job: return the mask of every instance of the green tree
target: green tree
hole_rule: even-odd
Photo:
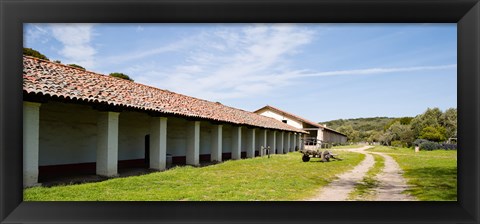
[[[386,145],[389,146],[394,137],[393,133],[392,132],[388,132],[386,131],[382,133],[379,137],[379,141],[382,145]]]
[[[421,130],[421,132],[419,138],[428,140],[438,142],[446,140],[445,135],[446,130],[445,127],[437,126],[428,126]]]
[[[337,128],[337,132],[338,131],[347,135],[347,141],[350,142],[355,142],[359,141],[359,132],[353,129],[354,128],[350,125],[344,125],[346,126],[341,126]]]
[[[443,113],[442,118],[442,126],[446,128],[446,136],[445,136],[447,139],[452,137],[456,137],[457,135],[457,109],[455,108],[449,108]]]
[[[410,125],[406,125],[402,124],[400,120],[399,120],[394,123],[385,131],[383,140],[388,146],[393,141],[399,141],[403,143],[405,145],[410,146],[414,140],[414,137],[413,132]]]
[[[396,118],[389,122],[384,128],[384,130],[386,130],[395,123],[398,122],[403,125],[409,125],[414,118],[412,117],[402,117],[400,118]]]
[[[442,111],[438,108],[428,108],[424,113],[416,116],[411,122],[412,130],[415,138],[419,138],[421,132],[425,127],[430,126],[436,127],[437,126],[441,126],[442,115],[443,115]]]
[[[35,50],[31,48],[23,48],[23,55],[31,56],[34,57],[39,58],[45,60],[50,60],[47,57],[36,50]]]
[[[382,134],[382,132],[373,130],[374,131],[371,131],[369,136],[367,137],[367,141],[372,143],[373,142],[381,142]]]
[[[127,75],[123,73],[113,72],[115,73],[110,73],[109,76],[120,78],[131,81],[135,81],[132,79]]]
[[[368,140],[374,131],[375,130],[370,130],[368,131],[359,131],[359,141],[368,141]]]
[[[413,117],[401,117],[403,118],[398,118],[398,119],[400,122],[400,124],[405,125],[409,125],[413,119]]]

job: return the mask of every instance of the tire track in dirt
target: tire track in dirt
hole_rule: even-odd
[[[356,184],[361,181],[370,168],[374,165],[375,162],[373,156],[370,154],[363,151],[371,147],[369,146],[363,146],[365,147],[358,148],[346,149],[349,151],[361,153],[366,156],[364,160],[352,170],[339,175],[337,179],[331,182],[331,183],[320,189],[319,193],[314,197],[306,200],[309,201],[346,201],[350,192],[354,189]]]
[[[382,156],[385,160],[384,165],[385,165],[381,173],[380,173],[375,177],[379,182],[379,186],[375,189],[376,195],[374,201],[414,201],[416,200],[413,196],[402,193],[409,188],[406,181],[402,175],[403,171],[395,160],[390,156],[383,154],[384,153],[370,152]]]
[[[338,178],[319,190],[318,194],[312,198],[306,200],[309,201],[347,201],[350,193],[354,190],[356,185],[362,181],[368,171],[374,166],[375,162],[374,158],[371,154],[376,154],[381,156],[385,159],[383,170],[374,178],[379,182],[378,187],[372,190],[375,192],[373,201],[415,201],[416,197],[402,193],[409,188],[406,181],[402,175],[403,171],[395,160],[390,156],[383,153],[375,152],[365,152],[366,149],[371,148],[371,146],[363,146],[365,147],[346,149],[345,150],[364,154],[366,156],[364,160],[352,170],[339,175]]]

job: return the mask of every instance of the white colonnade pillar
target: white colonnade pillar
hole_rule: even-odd
[[[96,171],[97,175],[106,176],[110,177],[118,174],[117,168],[118,162],[118,137],[119,115],[121,113],[115,112],[99,112],[97,123],[97,142],[96,165]]]
[[[237,127],[234,126],[232,129],[232,148],[231,157],[234,161],[235,160],[241,159],[241,153],[242,141],[241,143],[242,137],[242,128],[241,126]]]
[[[191,165],[195,166],[199,165],[200,142],[200,121],[189,121],[187,125],[187,138],[186,163],[187,165]]]
[[[39,149],[39,130],[40,108],[41,104],[32,102],[23,102],[23,187],[33,186],[38,183]]]
[[[212,140],[211,138],[212,146],[211,157],[211,161],[215,161],[220,162],[222,161],[222,139],[223,129],[223,125],[214,125],[212,129]]]
[[[289,131],[286,135],[286,139],[285,143],[286,141],[284,152],[285,154],[289,152],[290,152],[291,148],[291,144],[290,139],[291,134]]]
[[[167,117],[152,117],[150,124],[150,168],[157,170],[166,170],[166,163],[167,129]]]
[[[305,144],[303,137],[302,133],[301,135],[300,133],[298,138],[299,144],[298,142],[299,146],[299,150],[304,150]]]
[[[295,133],[293,135],[293,145],[291,151],[291,152],[295,151],[295,150],[297,146],[297,140],[296,142],[297,138],[297,135],[299,134]]]
[[[232,159],[236,160],[237,159],[241,159],[242,153],[242,127],[232,127]]]

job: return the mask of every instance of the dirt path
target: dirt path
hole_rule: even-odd
[[[368,171],[376,163],[371,153],[380,155],[385,158],[385,166],[381,173],[376,176],[376,178],[379,182],[378,188],[374,189],[375,193],[374,201],[408,201],[415,200],[415,198],[401,193],[409,187],[401,174],[403,172],[399,166],[393,158],[382,153],[374,152],[365,152],[366,149],[371,148],[371,146],[365,146],[360,148],[344,149],[347,151],[355,152],[365,154],[365,159],[351,171],[339,175],[337,179],[321,189],[316,196],[306,200],[311,201],[345,201],[348,199],[349,193],[353,191],[357,183],[361,182]]]
[[[380,155],[385,159],[385,166],[382,172],[375,177],[379,182],[379,186],[376,190],[376,194],[375,201],[415,201],[415,197],[401,193],[409,188],[406,181],[402,176],[403,170],[399,166],[397,162],[390,156],[382,153],[376,153],[372,152],[372,153]]]
[[[329,184],[321,189],[319,193],[314,197],[307,201],[343,201],[347,200],[349,194],[354,188],[356,184],[362,180],[368,170],[373,166],[375,162],[373,156],[370,154],[363,151],[371,147],[369,145],[361,148],[344,149],[350,151],[361,153],[366,155],[365,159],[351,171],[341,174],[337,179],[333,181]]]

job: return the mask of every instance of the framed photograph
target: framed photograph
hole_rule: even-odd
[[[0,219],[2,223],[45,222],[75,223],[114,222],[137,223],[236,222],[249,223],[272,222],[301,223],[369,222],[390,223],[479,223],[478,115],[480,9],[478,1],[452,1],[437,2],[393,1],[270,1],[266,2],[224,1],[126,1],[2,2],[1,101]],[[324,173],[321,181],[314,181],[319,170]]]

